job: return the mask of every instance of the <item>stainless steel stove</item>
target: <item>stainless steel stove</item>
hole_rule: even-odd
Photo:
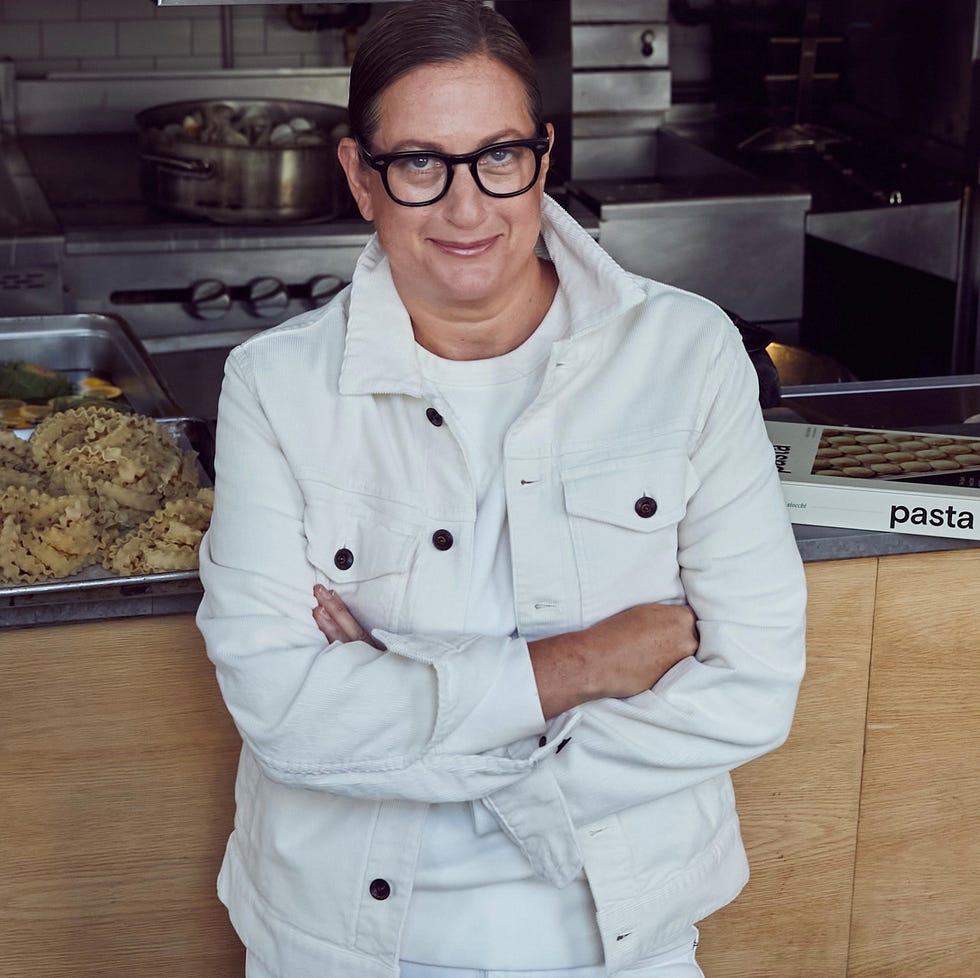
[[[221,225],[148,207],[140,192],[138,135],[131,117],[138,109],[183,97],[191,84],[196,92],[227,91],[227,74],[205,79],[174,78],[170,84],[155,78],[152,96],[139,90],[146,80],[108,79],[79,96],[68,80],[51,80],[46,88],[25,83],[23,115],[3,138],[7,169],[20,179],[11,196],[23,200],[25,186],[34,194],[32,212],[17,216],[6,229],[0,220],[0,312],[18,314],[107,313],[121,317],[144,344],[177,401],[188,415],[214,417],[224,358],[231,346],[304,310],[323,304],[346,285],[371,230],[352,207],[335,219],[285,225]],[[337,72],[326,72],[311,95],[308,76],[250,76],[250,89],[324,100],[339,98]],[[45,106],[61,106],[81,97],[77,110],[45,111]],[[105,104],[117,106],[106,114]]]
[[[295,314],[326,302],[350,280],[356,259],[369,235],[370,227],[354,215],[328,222],[285,226],[220,226],[151,209],[143,202],[138,188],[138,141],[133,134],[31,135],[21,139],[22,150],[64,236],[61,266],[63,298],[60,313],[113,313],[126,321],[147,348],[179,402],[189,414],[208,417],[214,415],[222,365],[230,346]]]

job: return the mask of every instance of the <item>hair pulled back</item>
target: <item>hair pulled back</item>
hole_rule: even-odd
[[[351,68],[348,113],[351,129],[369,146],[380,123],[380,101],[387,88],[409,71],[427,65],[460,61],[472,55],[485,55],[499,62],[517,75],[525,90],[529,112],[536,126],[543,124],[542,98],[533,60],[523,40],[504,17],[476,0],[413,0],[389,11],[369,31],[357,49]]]

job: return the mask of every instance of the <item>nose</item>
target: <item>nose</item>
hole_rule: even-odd
[[[451,185],[443,201],[445,215],[450,222],[461,227],[473,227],[480,223],[486,212],[487,195],[483,193],[477,184],[468,164],[456,164]]]

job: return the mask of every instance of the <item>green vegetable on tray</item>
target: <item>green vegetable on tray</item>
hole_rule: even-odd
[[[64,411],[83,406],[92,406],[109,408],[124,414],[132,414],[132,409],[126,404],[104,398],[85,395],[69,395],[52,398],[50,404],[53,413]]]
[[[34,363],[23,361],[0,361],[0,398],[19,399],[29,403],[42,404],[53,398],[74,394],[74,385],[65,374]]]

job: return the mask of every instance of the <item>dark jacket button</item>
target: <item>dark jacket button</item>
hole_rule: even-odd
[[[448,530],[440,529],[435,532],[432,537],[433,544],[439,551],[447,551],[453,546],[453,536]]]
[[[634,508],[636,513],[642,518],[650,518],[657,512],[657,504],[655,500],[648,496],[642,496],[636,502]]]
[[[442,426],[444,420],[441,414],[433,407],[429,407],[426,411],[426,417],[432,425],[437,427]]]
[[[546,746],[547,742],[547,737],[543,735],[539,737],[538,746],[542,747]]]
[[[391,890],[389,883],[383,879],[379,878],[371,881],[369,888],[370,895],[375,899],[381,901],[385,900],[390,896]]]
[[[341,548],[335,553],[334,562],[337,568],[341,570],[348,570],[352,565],[354,561],[353,553],[348,548]]]

